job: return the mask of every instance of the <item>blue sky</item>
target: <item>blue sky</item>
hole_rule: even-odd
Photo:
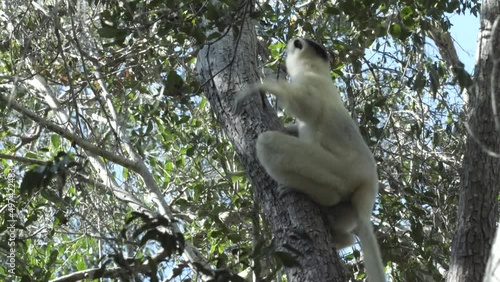
[[[470,15],[467,11],[465,15],[452,15],[450,18],[453,25],[451,29],[451,35],[455,42],[455,46],[457,50],[458,55],[461,60],[465,65],[466,70],[471,74],[475,63],[475,58],[477,43],[477,37],[479,29],[479,19],[472,15]]]

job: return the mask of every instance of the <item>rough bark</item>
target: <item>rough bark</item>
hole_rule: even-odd
[[[459,195],[459,201],[456,233],[453,239],[451,263],[447,277],[447,281],[460,282],[466,282],[482,281],[495,232],[498,215],[498,196],[500,184],[500,161],[498,157],[500,150],[500,131],[496,124],[499,118],[496,114],[499,104],[499,94],[498,73],[495,62],[499,59],[499,47],[498,36],[492,36],[492,27],[496,17],[500,15],[500,8],[498,0],[486,0],[482,2],[478,51],[474,81],[474,87],[468,91],[470,98],[468,108],[470,116],[468,123],[469,132],[461,174],[461,187]]]
[[[254,26],[251,20],[245,19],[240,29],[239,38],[234,38],[231,31],[221,39],[213,44],[208,44],[199,52],[197,62],[197,71],[205,94],[219,122],[232,142],[238,155],[248,174],[254,190],[255,200],[259,205],[264,216],[271,226],[275,241],[277,246],[289,245],[300,251],[302,255],[296,255],[281,246],[280,250],[287,252],[295,257],[300,267],[285,268],[289,281],[348,281],[346,272],[332,244],[331,236],[325,227],[320,208],[305,197],[295,193],[286,194],[282,198],[277,195],[277,184],[270,178],[259,164],[255,156],[255,140],[259,133],[269,130],[283,130],[283,126],[271,106],[267,102],[264,106],[261,99],[257,96],[248,100],[243,113],[237,114],[232,110],[233,96],[245,85],[258,81],[256,65],[257,59],[256,51],[257,47],[257,40]],[[299,235],[303,231],[310,237]]]

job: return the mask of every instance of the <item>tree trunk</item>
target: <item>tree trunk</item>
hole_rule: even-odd
[[[500,48],[499,35],[493,36],[492,27],[496,17],[500,15],[500,8],[498,0],[483,0],[481,10],[481,22],[478,51],[474,81],[474,86],[469,92],[470,101],[468,106],[470,117],[468,124],[469,132],[461,175],[461,186],[457,220],[457,228],[453,241],[450,267],[447,277],[447,281],[460,282],[467,282],[482,281],[495,232],[498,215],[498,196],[500,184],[500,163],[498,155],[500,151],[500,130],[496,124],[500,123],[499,118],[496,114],[499,104],[499,89],[498,64]],[[494,33],[499,33],[497,28]]]
[[[300,266],[285,268],[289,281],[348,281],[346,272],[333,246],[330,234],[326,230],[320,208],[306,198],[296,193],[289,193],[279,198],[277,191],[277,185],[266,173],[257,160],[255,154],[255,140],[259,133],[269,130],[283,130],[283,126],[271,106],[266,101],[264,106],[262,100],[257,95],[248,101],[243,112],[239,115],[232,110],[233,96],[239,91],[242,86],[258,81],[256,65],[257,59],[257,42],[254,24],[247,16],[240,30],[239,38],[235,38],[232,32],[228,32],[224,37],[213,44],[207,44],[199,53],[197,59],[197,72],[204,92],[219,122],[232,142],[238,155],[248,174],[254,190],[255,200],[260,206],[265,218],[270,223],[278,250],[286,252],[293,256]],[[282,246],[290,246],[302,253],[297,255]],[[253,7],[253,3],[248,3],[247,12]],[[299,235],[304,232],[309,236]]]

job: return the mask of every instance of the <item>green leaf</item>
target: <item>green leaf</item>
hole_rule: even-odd
[[[458,10],[459,12],[460,5],[460,1],[456,0],[452,0],[454,1],[449,1],[447,6],[446,11],[448,13],[453,13],[457,11]]]
[[[167,80],[165,85],[166,89],[165,94],[168,96],[177,96],[181,94],[182,94],[182,87],[184,83],[184,80],[178,75],[176,71],[173,70],[169,72],[167,76]]]
[[[400,14],[403,19],[405,19],[412,16],[413,14],[413,10],[408,6],[404,6],[401,10]]]
[[[440,84],[439,81],[439,75],[434,67],[434,66],[429,69],[430,82],[430,86],[433,96],[434,100],[436,98],[436,94],[438,90]]]
[[[51,266],[56,262],[58,254],[59,254],[59,251],[57,250],[53,250],[50,254],[49,259],[47,263],[47,267],[50,267]]]
[[[413,89],[416,91],[421,91],[425,86],[425,78],[423,72],[418,72],[418,73],[413,82]]]
[[[122,40],[126,37],[126,33],[127,34],[125,30],[111,27],[102,27],[97,31],[100,36],[104,38],[114,38],[118,40]]]
[[[194,155],[195,151],[195,147],[193,146],[189,148],[186,150],[186,156],[191,157]]]
[[[399,38],[401,34],[401,26],[399,24],[395,23],[394,23],[390,25],[389,33],[390,35],[395,38]]]
[[[340,15],[341,13],[341,11],[337,8],[333,6],[329,6],[325,8],[323,12],[326,14],[333,15]]]
[[[214,32],[210,34],[207,38],[208,42],[209,41],[215,40],[221,37],[222,35],[222,34],[218,32]]]
[[[205,14],[205,16],[208,20],[213,21],[218,21],[219,19],[219,14],[218,10],[213,4],[209,2],[207,6],[207,10]]]
[[[53,147],[57,149],[58,147],[59,149],[60,143],[60,136],[57,134],[52,134],[51,137],[51,143]]]

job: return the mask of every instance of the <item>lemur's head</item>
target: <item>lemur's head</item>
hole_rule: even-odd
[[[314,72],[314,73],[330,75],[330,67],[328,54],[323,46],[311,40],[303,38],[294,38],[288,42],[286,50],[287,51],[286,64],[287,72],[292,78],[305,72]]]

